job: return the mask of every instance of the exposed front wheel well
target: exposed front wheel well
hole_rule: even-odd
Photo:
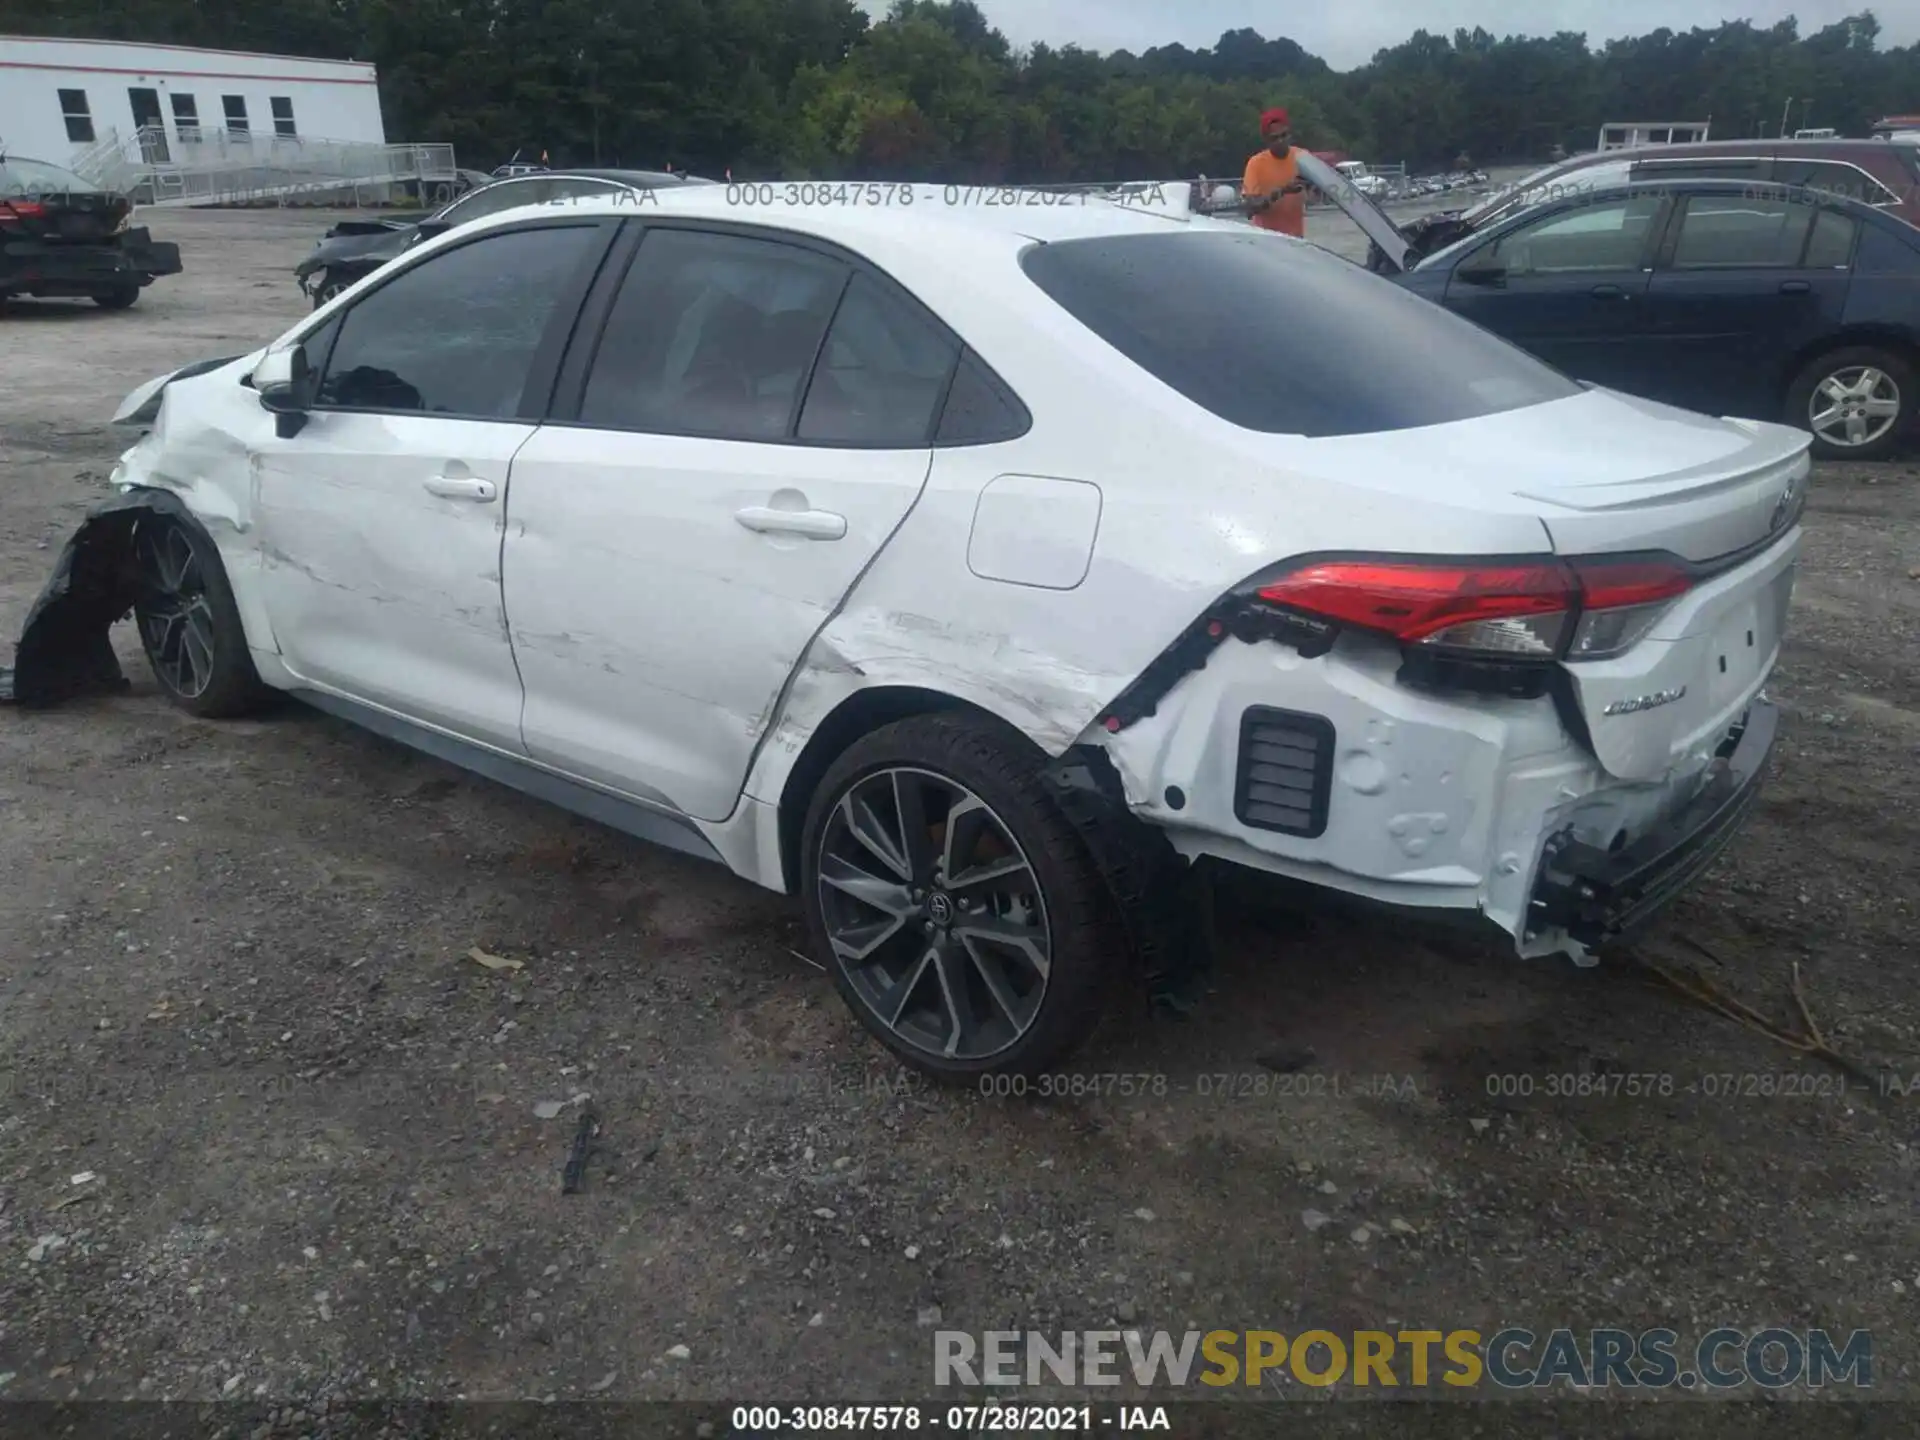
[[[860,739],[886,725],[917,715],[947,712],[966,712],[991,717],[985,710],[944,692],[906,686],[880,686],[856,692],[840,703],[816,729],[787,778],[780,798],[779,819],[783,876],[787,893],[799,893],[802,833],[814,791],[835,761]]]

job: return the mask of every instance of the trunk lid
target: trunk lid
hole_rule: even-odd
[[[1809,437],[1785,426],[1707,417],[1596,388],[1575,399],[1504,415],[1505,444],[1485,435],[1479,452],[1489,479],[1540,515],[1557,553],[1573,557],[1665,552],[1695,565],[1703,578],[1670,605],[1643,640],[1615,659],[1564,664],[1595,758],[1616,778],[1650,782],[1706,769],[1719,742],[1761,689],[1779,654],[1799,545],[1798,519],[1810,471]]]
[[[1406,239],[1385,213],[1346,176],[1310,152],[1296,147],[1294,153],[1300,176],[1342,210],[1356,224],[1396,271],[1407,268],[1409,247]]]
[[[1786,524],[1777,541],[1734,568],[1706,580],[1673,603],[1646,638],[1614,660],[1569,662],[1565,666],[1596,758],[1609,773],[1624,780],[1659,781],[1673,774],[1692,775],[1704,772],[1727,733],[1761,691],[1777,659],[1784,632],[1802,534],[1796,522]]]
[[[1715,745],[1759,691],[1778,654],[1799,546],[1798,517],[1810,470],[1808,435],[1784,426],[1707,417],[1618,393],[1593,388],[1568,399],[1420,431],[1404,465],[1366,467],[1368,487],[1452,502],[1487,513],[1533,515],[1544,526],[1555,552],[1566,557],[1666,552],[1694,565],[1704,577],[1670,605],[1644,639],[1616,659],[1564,664],[1597,761],[1618,779],[1651,781],[1705,766]],[[1337,439],[1314,442],[1335,454],[1355,442]]]
[[[1787,490],[1805,486],[1810,437],[1777,424],[1713,418],[1596,387],[1571,397],[1449,424],[1398,433],[1407,441],[1403,464],[1380,464],[1382,436],[1337,437],[1312,442],[1316,451],[1355,466],[1369,488],[1491,512],[1537,515],[1558,554],[1577,556],[1662,549],[1693,563],[1710,562],[1761,543],[1776,529],[1775,512]]]

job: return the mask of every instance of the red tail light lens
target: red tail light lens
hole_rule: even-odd
[[[46,207],[39,202],[20,200],[0,201],[0,224],[13,219],[40,219],[46,215]]]
[[[1310,565],[1259,587],[1261,599],[1392,636],[1400,641],[1507,656],[1549,658],[1558,653],[1577,597],[1571,572],[1558,562],[1499,565],[1434,565],[1382,562],[1329,562]]]
[[[1583,614],[1568,649],[1568,660],[1595,660],[1620,655],[1642,640],[1673,600],[1690,588],[1693,577],[1677,562],[1655,560],[1619,562],[1573,561],[1583,599]]]
[[[1376,561],[1332,561],[1309,564],[1257,585],[1259,599],[1393,637],[1406,644],[1496,659],[1596,659],[1619,653],[1640,641],[1672,600],[1690,587],[1693,578],[1682,564],[1657,558],[1626,561],[1471,563]]]

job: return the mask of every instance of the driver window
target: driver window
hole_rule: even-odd
[[[597,226],[548,226],[490,235],[437,254],[374,290],[346,312],[329,358],[309,357],[326,366],[316,394],[316,409],[417,412],[485,419],[516,418],[537,351],[561,301],[600,241]]]
[[[1468,263],[1504,269],[1510,277],[1640,269],[1662,201],[1659,195],[1644,194],[1600,201],[1559,213],[1506,234]]]

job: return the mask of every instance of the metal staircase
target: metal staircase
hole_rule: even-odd
[[[112,131],[73,156],[68,166],[93,183],[132,195],[140,204],[167,207],[382,203],[397,190],[416,191],[424,199],[458,179],[451,145],[387,145],[205,129],[168,132],[164,126],[147,126],[125,135]]]

